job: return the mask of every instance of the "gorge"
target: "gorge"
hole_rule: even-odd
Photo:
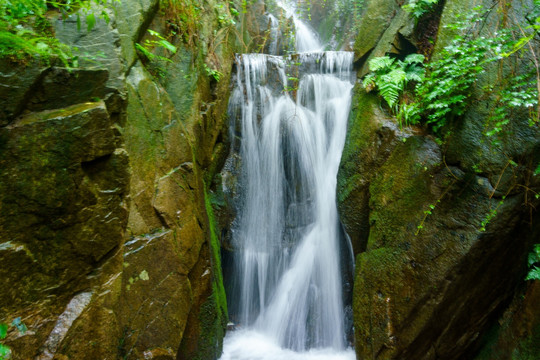
[[[540,4],[535,0],[398,1],[392,0],[261,1],[167,0],[75,1],[69,5],[43,0],[27,0],[0,4],[0,308],[0,349],[14,359],[345,360],[358,359],[519,359],[536,360],[540,351],[540,281],[532,275],[540,263],[539,239],[540,127],[538,120],[538,57]]]

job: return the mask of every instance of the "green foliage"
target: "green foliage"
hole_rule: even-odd
[[[220,26],[235,25],[236,23],[232,15],[234,13],[238,16],[238,11],[236,10],[232,1],[227,2],[215,5],[215,9],[217,16],[218,22]]]
[[[148,60],[152,61],[157,59],[169,62],[173,62],[170,59],[163,56],[156,55],[151,52],[156,47],[164,49],[173,54],[176,54],[177,48],[168,41],[158,32],[149,29],[148,32],[152,37],[151,39],[145,39],[144,44],[136,44],[136,48],[141,51],[141,52]]]
[[[206,64],[204,64],[204,69],[206,73],[206,75],[212,78],[218,83],[223,75],[223,74],[217,70],[211,68]]]
[[[480,231],[483,232],[487,231],[486,230],[486,227],[489,223],[497,214],[499,207],[503,205],[504,201],[504,197],[503,196],[503,200],[499,201],[499,202],[496,208],[494,208],[490,209],[490,210],[484,219],[481,223]]]
[[[171,34],[173,36],[179,36],[186,45],[193,47],[195,46],[195,40],[198,35],[201,22],[200,19],[201,8],[196,0],[160,0],[160,8],[166,20],[167,28],[167,34]]]
[[[7,337],[8,325],[4,323],[0,323],[0,339],[5,339],[6,335]]]
[[[77,58],[70,47],[58,41],[54,36],[51,25],[46,17],[46,13],[49,8],[55,9],[61,13],[64,19],[71,14],[75,12],[79,29],[81,25],[81,15],[85,17],[88,32],[95,26],[97,17],[101,18],[108,22],[109,18],[105,9],[97,16],[92,9],[92,5],[109,5],[109,0],[76,0],[64,1],[42,0],[5,0],[0,3],[0,58],[8,58],[21,61],[29,57],[38,58],[48,64],[52,58],[58,58],[66,67],[77,66]]]
[[[166,75],[165,70],[160,62],[173,62],[168,57],[156,54],[156,49],[164,50],[173,54],[176,54],[177,48],[168,41],[158,32],[149,29],[148,32],[151,37],[144,40],[143,44],[136,43],[135,47],[149,67],[150,72],[160,77],[164,77]]]
[[[471,89],[478,77],[484,70],[483,65],[488,62],[492,61],[496,58],[489,53],[500,44],[499,39],[490,39],[482,37],[470,40],[458,35],[450,45],[443,50],[441,58],[428,66],[428,72],[424,82],[417,87],[416,92],[418,106],[422,109],[428,124],[432,124],[433,128],[436,132],[445,125],[448,117],[463,115],[467,106],[467,101],[472,95]]]
[[[409,12],[417,19],[421,18],[425,14],[430,12],[435,6],[438,2],[438,0],[409,0],[408,4],[404,5],[402,8]]]
[[[540,267],[536,265],[534,265],[540,263],[540,244],[535,244],[531,253],[529,253],[528,259],[528,263],[529,271],[525,280],[540,280]]]
[[[448,27],[459,32],[449,45],[444,48],[437,59],[426,66],[427,70],[425,80],[417,85],[415,92],[415,100],[410,104],[402,108],[398,118],[406,118],[408,123],[417,123],[423,120],[433,128],[434,132],[438,132],[452,119],[465,113],[469,101],[473,94],[473,88],[480,74],[484,72],[487,64],[504,58],[514,46],[510,31],[501,31],[490,37],[478,36],[477,32],[483,23],[486,12],[481,7],[474,9],[468,16],[458,16],[456,22]],[[506,122],[508,109],[512,107],[524,106],[528,107],[535,103],[535,91],[521,92],[525,84],[523,78],[515,78],[513,86],[508,87],[500,94],[500,104],[503,108],[497,110],[493,122],[497,125],[493,133],[497,133]]]
[[[12,321],[11,326],[15,327],[20,334],[24,334],[27,330],[26,325],[22,322],[20,316]],[[4,344],[0,343],[0,360],[6,360],[11,358],[11,348]],[[0,340],[6,339],[7,333],[9,328],[7,324],[3,323],[0,323]]]
[[[379,91],[380,94],[394,112],[399,113],[400,97],[403,93],[408,83],[412,81],[421,82],[424,76],[424,70],[422,64],[425,56],[418,54],[410,54],[402,61],[388,56],[378,57],[370,60],[369,64],[370,72],[363,80],[363,84],[368,92],[375,88]]]
[[[497,95],[497,106],[488,120],[488,124],[490,128],[486,133],[487,136],[494,136],[500,134],[504,128],[510,121],[514,112],[518,110],[528,110],[530,114],[529,118],[531,127],[534,123],[533,119],[537,119],[538,114],[534,114],[535,110],[538,105],[538,92],[536,88],[536,79],[534,73],[529,73],[511,77],[508,81],[499,91]]]

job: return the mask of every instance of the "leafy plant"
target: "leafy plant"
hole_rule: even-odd
[[[217,70],[211,68],[206,64],[204,64],[204,68],[207,75],[208,76],[212,78],[217,82],[219,82],[223,74]]]
[[[28,330],[25,324],[22,322],[20,316],[12,321],[11,326],[15,327],[20,334],[24,334]],[[11,348],[4,344],[0,343],[0,360],[5,360],[10,359],[11,355]],[[9,326],[4,323],[0,323],[0,341],[6,338]]]
[[[516,76],[510,78],[508,83],[497,93],[497,106],[488,120],[490,128],[486,133],[487,136],[494,136],[501,133],[506,125],[509,123],[513,112],[520,109],[529,111],[530,125],[533,125],[535,119],[538,115],[534,114],[538,101],[538,92],[536,88],[536,80],[533,75],[529,73]]]
[[[404,9],[409,12],[417,19],[421,17],[432,10],[438,2],[438,0],[409,0],[409,3],[403,6],[403,10]]]
[[[107,12],[103,10],[97,15],[92,8],[92,5],[110,5],[110,1],[118,0],[76,0],[64,1],[42,0],[5,0],[0,3],[0,57],[21,60],[30,57],[38,58],[48,64],[52,58],[57,58],[67,67],[75,66],[76,62],[73,53],[74,49],[62,43],[54,37],[52,27],[45,14],[49,8],[55,9],[61,13],[64,19],[72,13],[76,14],[79,30],[81,25],[81,14],[85,17],[88,32],[96,25],[96,18],[101,18],[108,22],[109,18]]]
[[[156,47],[160,47],[174,54],[177,52],[177,48],[164,38],[159,32],[149,29],[148,32],[153,38],[149,39],[145,39],[144,44],[135,44],[136,49],[140,51],[148,60],[152,61],[157,60],[161,60],[169,62],[173,62],[169,58],[152,53],[152,50]]]
[[[540,244],[535,244],[533,248],[533,251],[529,253],[528,259],[528,263],[529,271],[525,279],[526,280],[540,280],[540,267],[535,264],[540,264]]]
[[[163,78],[166,74],[166,72],[162,62],[172,62],[172,60],[165,56],[156,54],[156,48],[164,50],[173,54],[176,54],[177,48],[164,38],[159,32],[149,29],[148,32],[151,37],[144,40],[143,44],[136,43],[135,47],[143,58],[143,62],[147,63],[149,71],[155,75]]]
[[[0,360],[8,359],[11,355],[11,351],[10,347],[1,343],[0,344]],[[8,329],[8,325],[4,323],[0,323],[0,340],[2,340],[6,338]]]
[[[444,48],[437,59],[426,66],[427,70],[424,81],[418,84],[415,90],[415,99],[409,106],[404,108],[400,116],[408,118],[410,123],[416,123],[423,120],[433,128],[434,132],[438,132],[453,117],[463,115],[468,105],[468,101],[473,93],[472,89],[480,74],[484,72],[486,64],[502,59],[504,54],[512,45],[509,31],[503,31],[496,33],[491,37],[478,36],[475,29],[482,24],[485,17],[486,12],[481,7],[474,9],[468,16],[459,16],[454,24],[448,27],[459,32],[449,45]]]
[[[200,21],[201,8],[196,0],[160,0],[160,8],[166,20],[167,28],[167,33],[170,34],[179,36],[186,45],[193,47],[195,46],[195,40],[198,35],[201,22]]]
[[[424,75],[424,71],[422,64],[424,60],[424,56],[419,54],[410,54],[402,61],[388,56],[378,57],[370,60],[369,65],[370,73],[366,75],[363,81],[364,86],[368,92],[376,88],[392,110],[397,113],[399,109],[400,97],[410,81],[422,82]]]

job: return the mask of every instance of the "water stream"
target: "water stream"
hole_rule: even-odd
[[[285,57],[263,54],[245,54],[237,56],[236,84],[230,100],[229,115],[234,121],[232,135],[241,139],[239,144],[233,144],[238,150],[240,203],[232,229],[232,246],[234,250],[233,273],[228,292],[231,319],[236,323],[237,330],[229,332],[225,340],[222,360],[299,360],[314,359],[350,360],[356,358],[347,341],[343,273],[352,266],[352,256],[340,228],[335,196],[337,172],[344,143],[353,84],[352,53],[335,51],[321,52],[323,46],[311,28],[297,17],[293,2],[278,2],[284,12],[295,22],[297,54]]]

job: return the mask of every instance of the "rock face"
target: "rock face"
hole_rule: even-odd
[[[162,56],[171,56],[171,61],[151,61],[137,53],[135,43],[146,39],[148,27],[165,34],[174,22],[174,9],[161,9],[159,0],[119,1],[108,25],[100,19],[90,32],[79,30],[75,17],[55,23],[56,35],[62,41],[77,46],[82,54],[91,54],[77,69],[44,66],[38,62],[21,65],[2,60],[0,95],[0,254],[1,267],[0,322],[9,323],[18,316],[29,329],[24,335],[11,328],[5,342],[12,348],[13,359],[214,359],[219,355],[227,321],[227,308],[222,282],[219,246],[211,200],[214,174],[221,167],[227,152],[226,110],[228,99],[228,86],[236,39],[232,35],[223,40],[223,34],[233,33],[232,22],[223,23],[217,16],[231,16],[217,1],[197,2],[197,31],[195,43],[190,43],[182,36],[168,38],[179,48],[175,55],[165,54],[162,48],[149,49]],[[211,76],[210,69],[220,72],[220,83]]]
[[[535,320],[539,309],[532,310],[527,300],[511,307],[514,329],[523,325],[521,310],[532,316],[526,331],[514,330],[512,339],[502,345],[504,330],[497,330],[497,321],[522,286],[527,267],[526,259],[532,243],[540,238],[538,203],[531,190],[538,192],[540,180],[533,172],[540,160],[540,130],[537,125],[529,126],[526,115],[513,115],[511,136],[502,140],[500,147],[493,147],[484,133],[484,122],[493,109],[494,99],[479,90],[505,76],[492,68],[479,79],[471,105],[460,121],[455,123],[442,146],[422,129],[399,129],[395,120],[380,105],[380,100],[373,94],[366,94],[359,84],[355,92],[347,140],[338,177],[338,202],[342,221],[357,254],[353,304],[355,321],[355,344],[358,359],[472,359],[479,352],[486,358],[510,359],[510,353],[515,349],[526,359],[532,348],[522,345],[538,336]],[[360,77],[367,72],[366,62],[370,57],[393,53],[400,55],[418,51],[422,47],[418,24],[391,1],[367,0],[360,29],[370,28],[368,39],[360,31],[355,48]],[[436,58],[454,34],[445,25],[453,22],[456,14],[473,7],[472,1],[446,1],[433,17],[441,21],[432,56]],[[506,1],[504,5],[514,22],[524,13],[521,2]],[[499,340],[491,340],[489,349],[483,347],[490,332],[500,332]],[[395,9],[384,14],[369,15],[375,10],[388,7]],[[493,31],[495,21],[488,17],[485,31]]]

